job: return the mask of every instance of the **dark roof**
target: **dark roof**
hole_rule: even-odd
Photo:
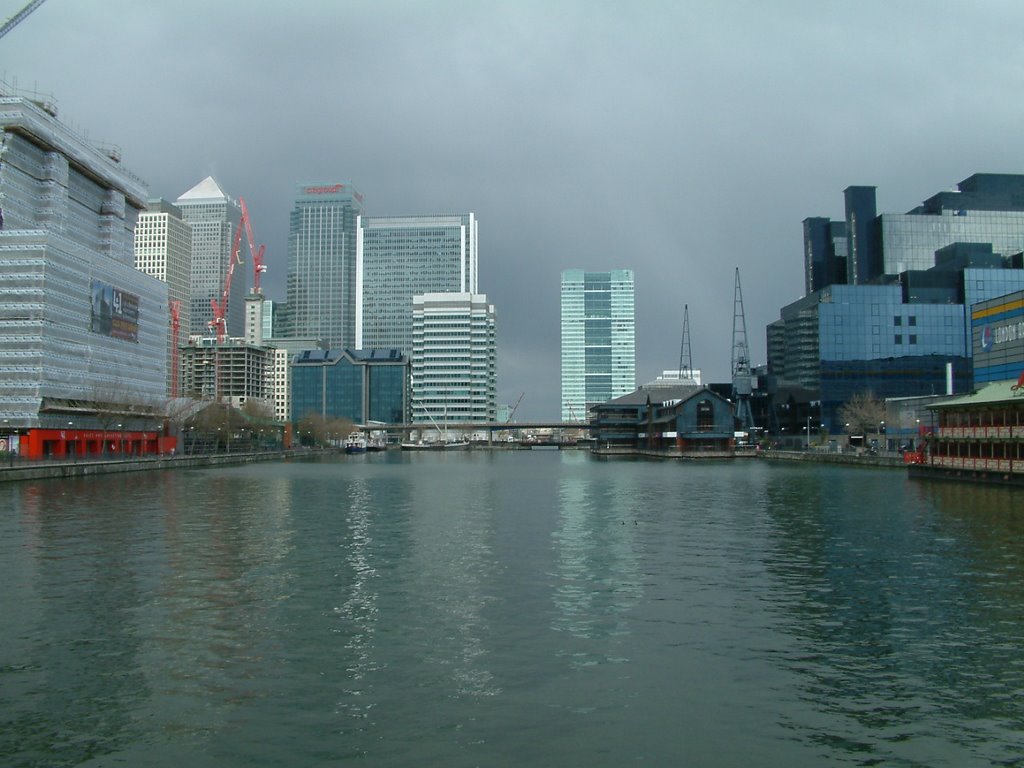
[[[689,399],[698,393],[704,391],[718,397],[714,392],[704,385],[669,385],[643,386],[625,395],[594,407],[598,408],[604,406],[620,406],[644,405],[649,401],[653,404],[658,404]]]

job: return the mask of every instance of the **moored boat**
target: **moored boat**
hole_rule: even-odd
[[[346,440],[344,446],[345,452],[349,454],[365,453],[368,448],[368,441],[362,433],[357,431],[350,434]]]

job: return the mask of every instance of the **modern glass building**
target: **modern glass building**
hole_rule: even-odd
[[[289,327],[285,336],[320,338],[327,348],[356,348],[357,273],[356,265],[357,239],[357,221],[363,210],[363,198],[349,182],[308,184],[299,186],[291,215],[288,243],[287,301]]]
[[[361,217],[358,222],[356,348],[397,348],[409,353],[412,348],[412,296],[430,293],[477,293],[478,257],[478,226],[475,214],[439,216]]]
[[[180,372],[172,369],[179,364],[178,349],[187,343],[190,326],[191,264],[192,249],[191,226],[182,219],[181,212],[177,207],[162,199],[150,200],[146,210],[139,214],[134,235],[135,268],[166,283],[169,303],[175,303],[178,315],[176,336],[174,322],[168,325],[167,338],[168,396],[176,396],[175,381]]]
[[[906,214],[875,214],[874,187],[849,187],[845,192],[846,222],[815,218],[804,220],[805,286],[810,290],[804,298],[780,310],[780,319],[768,326],[768,360],[776,414],[782,409],[801,413],[795,424],[820,418],[830,429],[839,429],[836,413],[857,392],[871,391],[876,397],[910,397],[945,393],[947,364],[953,367],[955,392],[963,392],[972,386],[972,357],[977,351],[977,329],[972,326],[971,306],[1024,288],[1024,175],[976,174],[961,182],[955,191],[940,192]],[[821,285],[832,278],[836,284]]]
[[[51,105],[0,92],[0,254],[0,429],[21,454],[31,456],[94,455],[111,450],[108,431],[118,431],[132,450],[156,450],[156,430],[166,397],[168,304],[167,284],[134,268],[133,233],[139,213],[147,206],[145,186],[113,157],[60,123]]]
[[[175,204],[181,212],[182,219],[192,227],[191,283],[188,333],[192,336],[210,336],[213,318],[212,300],[221,298],[232,256],[233,239],[241,217],[239,204],[227,196],[213,177],[207,177],[177,199]],[[244,326],[243,303],[246,290],[244,271],[236,266],[229,295],[226,319],[228,336],[237,337],[242,336]]]
[[[398,350],[346,350],[307,350],[294,355],[291,365],[291,421],[296,424],[311,416],[329,420],[342,418],[363,426],[371,422],[406,423],[408,411],[409,358]]]
[[[412,421],[419,423],[445,423],[492,422],[496,420],[496,321],[494,305],[488,303],[485,295],[465,293],[432,293],[413,297],[413,321],[411,361]]]
[[[601,272],[590,272],[578,269],[563,271],[561,278],[561,420],[566,421],[587,421],[589,408],[629,393],[635,389],[635,339],[634,276],[632,270],[623,269]]]

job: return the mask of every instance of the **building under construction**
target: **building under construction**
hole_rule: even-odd
[[[139,212],[147,206],[144,184],[121,166],[118,152],[91,144],[59,121],[53,101],[20,95],[0,84],[0,186],[4,191],[0,219],[0,347],[0,429],[15,453],[32,458],[80,456],[129,450],[134,453],[158,451],[156,434],[166,395],[167,284],[134,268],[133,233]],[[106,439],[116,431],[118,440]]]
[[[251,344],[241,339],[226,339],[220,343],[214,338],[194,338],[189,345],[181,349],[181,392],[182,396],[223,401],[237,408],[254,399],[272,409],[273,401],[272,380],[273,352],[271,348]]]

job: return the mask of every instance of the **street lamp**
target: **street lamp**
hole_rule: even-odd
[[[7,442],[7,450],[9,462],[9,466],[13,467],[14,446],[13,442],[12,433],[10,429],[10,423],[8,418],[3,420],[4,424],[4,430]]]
[[[118,451],[119,455],[123,458],[123,427],[122,423],[118,423],[117,427],[119,431],[119,438]]]
[[[810,421],[811,419],[809,415],[806,420],[806,450],[810,450]]]
[[[72,460],[75,460],[75,447],[72,441],[69,447],[72,455]],[[73,427],[73,422],[68,420],[68,427],[69,433]]]

